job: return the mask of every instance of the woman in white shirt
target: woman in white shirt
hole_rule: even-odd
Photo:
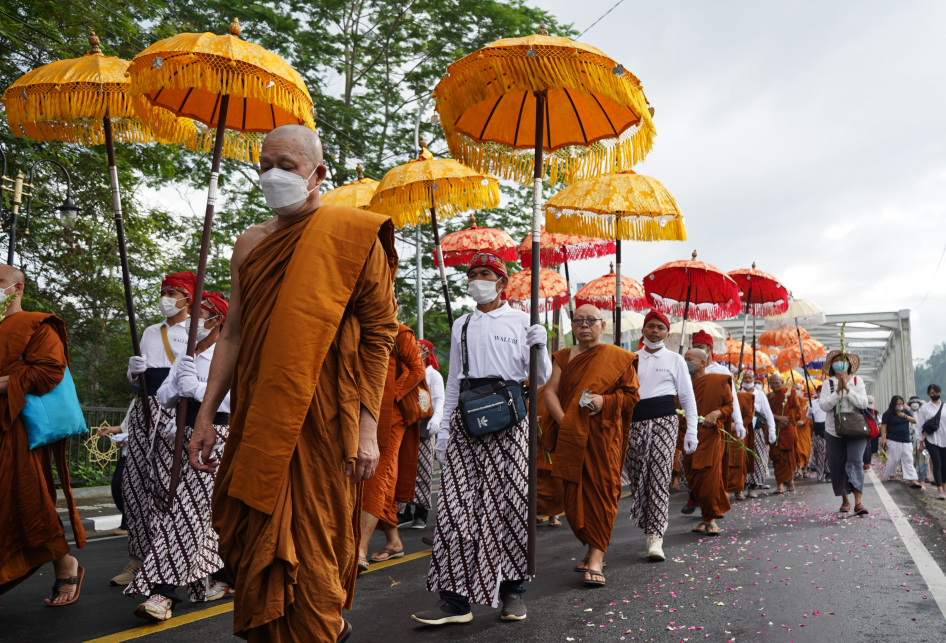
[[[922,441],[919,446],[921,450],[925,448],[929,453],[930,467],[933,471],[934,481],[938,490],[938,499],[946,501],[946,414],[940,413],[940,420],[938,429],[931,433],[924,432],[924,425],[926,421],[934,418],[941,408],[941,387],[936,384],[929,384],[927,393],[931,401],[921,407],[918,414],[916,426]]]
[[[863,456],[868,440],[864,438],[856,439],[837,437],[835,421],[835,415],[840,405],[840,412],[860,412],[868,406],[868,398],[863,380],[854,375],[859,368],[860,358],[854,354],[842,354],[840,350],[833,350],[826,356],[822,389],[819,405],[825,413],[826,448],[832,485],[836,496],[841,496],[843,501],[839,511],[845,513],[852,511],[848,495],[853,492],[855,502],[854,511],[856,515],[865,515],[869,513],[861,502],[864,481]]]

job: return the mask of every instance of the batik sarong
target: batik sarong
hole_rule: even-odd
[[[766,423],[757,421],[755,429],[755,452],[759,458],[752,458],[754,464],[753,469],[747,476],[747,485],[763,485],[768,475],[768,467],[770,446],[768,442],[768,428]]]
[[[632,422],[625,464],[634,491],[633,502],[630,516],[646,535],[662,536],[667,525],[669,514],[669,487],[673,466],[679,422],[675,414],[647,420]]]

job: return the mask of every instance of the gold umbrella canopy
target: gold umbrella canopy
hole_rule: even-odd
[[[131,83],[127,73],[130,62],[113,56],[104,56],[99,39],[92,31],[88,38],[90,51],[82,57],[57,61],[32,70],[18,79],[5,90],[1,99],[5,107],[8,127],[14,135],[37,141],[59,141],[89,146],[103,144],[105,140],[103,120],[109,117],[115,141],[130,143],[144,143],[156,140],[165,144],[193,140],[197,133],[193,122],[159,109],[154,110],[145,103],[136,106],[130,92]],[[143,112],[147,114],[146,121],[156,123],[158,132],[144,124],[138,115]]]
[[[545,204],[547,231],[582,235],[604,239],[650,241],[673,240],[678,241],[687,240],[684,219],[674,197],[658,180],[629,171],[623,173],[600,176],[580,181],[561,190]]]
[[[521,183],[529,183],[534,177],[535,148],[539,132],[543,151],[541,177],[568,182],[627,169],[643,160],[652,147],[655,132],[650,109],[638,78],[599,49],[561,37],[549,36],[543,25],[537,35],[499,40],[451,64],[435,89],[437,108],[452,155],[464,164]],[[537,110],[536,92],[544,97],[545,109]]]
[[[397,228],[431,222],[431,212],[436,214],[437,220],[445,220],[469,210],[492,208],[500,204],[499,181],[491,175],[475,171],[452,159],[435,159],[422,138],[420,157],[392,169],[383,177],[374,194],[369,207],[371,211],[390,216]]]
[[[224,156],[238,160],[258,162],[259,150],[265,134],[282,125],[293,124],[314,128],[311,98],[302,78],[283,58],[255,44],[241,40],[239,21],[234,18],[227,35],[184,33],[156,42],[134,58],[130,67],[132,94],[146,96],[149,104],[164,108],[177,115],[191,118],[203,125],[193,146],[204,151],[212,150],[221,111],[225,111],[225,138],[222,150]],[[222,96],[229,96],[226,110],[221,109]],[[147,120],[148,114],[141,114],[142,120]]]
[[[321,202],[326,205],[341,205],[361,209],[367,209],[380,182],[367,178],[363,176],[364,167],[359,163],[356,168],[357,174],[357,180],[342,185],[321,195]]]

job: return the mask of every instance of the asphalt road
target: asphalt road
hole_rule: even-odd
[[[477,641],[711,641],[818,642],[833,641],[926,643],[945,639],[946,619],[920,571],[930,577],[946,567],[946,541],[943,526],[927,512],[926,503],[901,483],[882,483],[900,512],[928,550],[934,561],[921,571],[876,490],[868,481],[864,500],[872,514],[863,518],[841,518],[829,484],[799,482],[794,493],[739,502],[720,524],[725,530],[720,538],[702,538],[689,531],[699,518],[680,514],[686,493],[672,494],[670,529],[665,539],[666,563],[654,564],[642,559],[645,538],[627,519],[631,499],[623,499],[608,555],[605,588],[583,588],[580,575],[571,570],[584,551],[568,528],[539,527],[538,576],[527,588],[528,620],[520,622],[500,622],[498,611],[475,605],[473,623],[430,628],[411,621],[410,614],[434,604],[437,596],[424,590],[429,557],[420,537],[432,531],[403,530],[407,558],[360,576],[353,610],[346,615],[354,627],[351,641]],[[231,600],[195,605],[184,603],[168,623],[145,625],[132,615],[139,599],[123,596],[120,588],[109,587],[108,579],[123,568],[126,553],[124,537],[92,541],[78,555],[87,571],[80,602],[69,608],[49,609],[42,606],[53,572],[49,566],[0,599],[0,641],[113,643],[145,637],[147,643],[231,640]],[[381,547],[381,534],[377,535],[371,551]]]

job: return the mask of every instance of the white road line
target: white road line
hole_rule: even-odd
[[[944,617],[946,617],[946,574],[942,571],[890,495],[872,469],[869,473],[870,479],[908,551],[911,555],[928,587],[930,593],[937,603]]]

